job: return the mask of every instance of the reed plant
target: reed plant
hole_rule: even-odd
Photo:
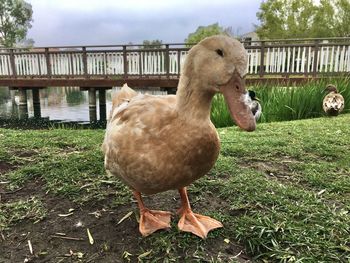
[[[350,112],[350,78],[343,78],[341,79],[334,79],[311,81],[306,83],[301,86],[288,86],[284,87],[265,84],[259,84],[247,88],[255,91],[260,101],[263,112],[259,121],[260,122],[267,122],[286,121],[321,117],[325,115],[322,108],[322,103],[323,99],[326,94],[324,90],[328,84],[333,84],[337,86],[338,90],[343,96],[345,100],[345,107],[343,113],[347,113]],[[223,127],[232,126],[233,123],[222,95],[219,94],[214,97],[212,105],[211,118],[216,127]]]

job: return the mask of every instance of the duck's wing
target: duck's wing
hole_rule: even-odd
[[[155,95],[139,94],[137,96],[133,97],[129,100],[123,102],[111,112],[111,121],[118,125],[137,119],[142,120],[145,124],[154,126],[160,121],[165,121],[164,118],[169,117],[170,113],[174,111],[176,99],[175,95],[159,96]]]
[[[160,96],[139,94],[133,97],[129,100],[121,102],[118,107],[112,108],[110,120],[107,125],[105,137],[102,147],[103,152],[106,153],[110,147],[119,147],[118,142],[122,141],[124,142],[129,140],[142,138],[142,136],[148,136],[155,137],[158,133],[162,131],[164,127],[168,126],[177,115],[175,109],[175,105],[176,99],[175,95]]]

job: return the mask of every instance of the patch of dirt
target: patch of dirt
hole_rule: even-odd
[[[30,157],[36,155],[38,152],[34,150],[27,150],[21,149],[23,150],[16,150],[11,153],[15,155],[18,157],[23,157],[21,158]]]
[[[140,235],[137,222],[138,212],[136,203],[132,202],[112,208],[108,200],[87,204],[80,206],[66,199],[44,193],[44,182],[38,179],[27,184],[19,190],[11,193],[4,194],[1,202],[8,202],[20,199],[27,199],[34,195],[42,200],[48,212],[46,218],[38,222],[24,220],[18,223],[8,231],[0,232],[0,263],[22,262],[122,262],[125,251],[132,254],[130,258],[131,262],[137,262],[137,256],[145,251],[158,250],[150,240],[154,241],[159,233],[152,234],[152,239]],[[232,240],[228,243],[222,242],[224,238],[220,235],[213,233],[214,238],[209,238],[204,241],[199,241],[199,246],[203,248],[206,260],[200,262],[209,262],[211,258],[219,258],[228,263],[234,258],[240,262],[249,262],[249,258],[240,245],[236,244]],[[175,190],[159,194],[144,197],[145,204],[150,208],[171,211],[174,215],[172,221],[177,222],[176,211],[180,204],[179,195]],[[210,194],[203,196],[190,194],[194,211],[204,213],[211,210],[222,211],[230,208],[224,201]],[[171,245],[176,246],[182,242],[188,242],[188,237],[182,233],[176,234],[173,229],[169,234]],[[176,247],[178,261],[183,262],[187,256],[196,254],[196,248],[187,249]],[[93,244],[89,243],[87,231],[88,228],[94,240]],[[122,222],[117,224],[128,212],[134,212]],[[32,254],[29,247],[29,240],[32,247]],[[183,235],[183,239],[179,240],[178,235]],[[192,260],[199,260],[194,255]]]
[[[15,169],[16,166],[14,165],[1,160],[0,161],[0,175],[3,174],[4,174],[11,170]]]
[[[259,171],[264,173],[267,178],[280,180],[285,182],[288,181],[295,180],[294,173],[294,169],[289,165],[292,163],[300,162],[299,161],[292,159],[288,157],[284,158],[281,157],[281,160],[277,161],[267,161],[257,160],[253,159],[248,162],[239,162],[238,165],[245,168],[252,168]]]
[[[13,164],[7,162],[3,160],[0,160],[0,175],[8,173],[8,172],[16,169],[22,164],[17,163],[13,163]],[[18,150],[11,152],[11,154],[17,157],[25,159],[35,155],[37,152],[33,150]]]
[[[38,179],[34,179],[30,181],[23,187],[21,187],[12,191],[1,188],[1,184],[0,187],[0,201],[4,203],[17,201],[22,199],[25,200],[35,195],[36,196],[40,196],[44,195],[43,190],[44,183],[39,177]]]

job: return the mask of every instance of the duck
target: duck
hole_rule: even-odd
[[[337,88],[335,85],[329,84],[324,91],[328,93],[324,98],[323,101],[323,109],[326,114],[330,116],[336,116],[340,114],[343,111],[344,107],[344,100],[343,96],[339,93],[338,92]]]
[[[214,165],[219,155],[220,147],[220,140],[217,131],[210,119],[211,101],[216,93],[222,93],[228,106],[231,117],[242,130],[253,131],[256,127],[255,119],[249,107],[249,96],[244,83],[244,78],[247,71],[247,52],[239,41],[225,35],[216,35],[204,39],[190,49],[183,64],[176,93],[175,95],[160,95],[138,94],[131,88],[126,85],[112,97],[112,107],[106,129],[102,149],[104,156],[104,165],[107,173],[118,178],[128,186],[137,202],[139,210],[139,230],[143,237],[162,229],[169,229],[172,215],[169,211],[154,210],[147,207],[144,202],[142,195],[150,195],[174,189],[178,191],[181,199],[181,205],[178,211],[179,216],[178,227],[180,231],[189,232],[205,240],[209,231],[223,227],[222,223],[213,218],[193,212],[190,203],[187,191],[187,187],[196,180],[207,174]]]
[[[252,90],[248,90],[248,93],[251,100],[250,107],[253,115],[256,121],[258,121],[262,113],[262,108],[260,102],[260,101],[261,100],[256,97],[256,93]]]

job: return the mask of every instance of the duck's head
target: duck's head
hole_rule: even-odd
[[[324,92],[328,93],[335,92],[333,93],[338,93],[338,91],[335,85],[331,84],[328,84],[324,91]]]
[[[247,65],[248,57],[243,45],[239,41],[227,36],[221,35],[216,35],[204,39],[190,50],[183,68],[183,74],[189,81],[198,81],[199,85],[193,85],[201,92],[206,92],[207,94],[222,93],[228,106],[231,117],[239,127],[247,131],[253,131],[256,127],[255,119],[248,105],[250,100],[248,93],[245,87],[244,77],[247,71]]]
[[[252,90],[248,90],[249,98],[250,96],[251,100],[254,100],[259,101],[261,100],[256,97],[256,93]]]

